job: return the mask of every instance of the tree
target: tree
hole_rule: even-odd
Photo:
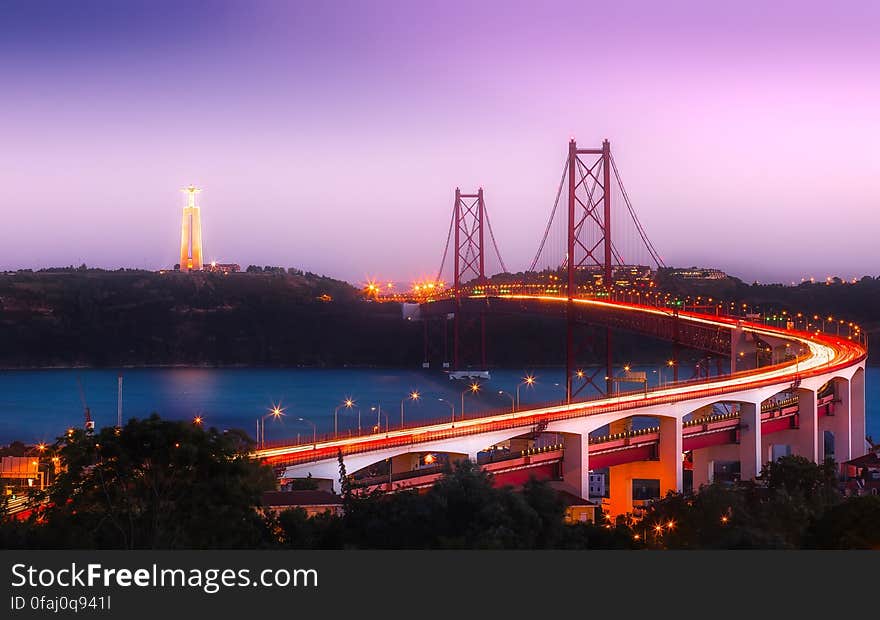
[[[826,511],[818,521],[813,525],[809,534],[807,546],[825,549],[869,549],[880,550],[880,496],[868,495],[859,497],[852,497]]]
[[[817,503],[821,506],[833,503],[839,500],[839,494],[834,461],[828,460],[820,466],[805,457],[795,455],[781,456],[776,461],[768,462],[762,469],[760,477],[770,490],[782,491],[792,496],[799,496],[812,503]]]
[[[60,439],[58,448],[64,470],[48,490],[48,506],[40,516],[40,546],[86,548],[229,548],[262,546],[270,540],[268,526],[259,509],[262,493],[274,487],[272,472],[247,456],[249,440],[242,431],[220,432],[213,428],[206,430],[188,423],[165,421],[155,414],[146,420],[131,419],[119,432],[112,428],[104,428],[95,436],[79,431]]]

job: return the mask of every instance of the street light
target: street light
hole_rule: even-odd
[[[522,382],[517,385],[516,392],[516,409],[519,410],[520,406],[520,387],[524,385],[531,387],[535,384],[535,377],[531,375],[526,375],[528,376],[524,377]]]
[[[345,407],[349,409],[353,408],[354,402],[352,398],[346,398],[343,402],[335,408],[334,413],[334,437],[338,437],[338,412],[340,408]]]
[[[419,400],[421,396],[418,390],[413,390],[408,396],[404,397],[401,401],[400,407],[401,421],[401,429],[404,425],[404,404],[406,400],[411,400],[415,402]]]
[[[455,416],[455,412],[453,403],[452,403],[446,399],[442,398],[438,398],[438,401],[443,402],[449,406],[451,410],[451,417],[452,423],[454,426]]]
[[[268,413],[261,417],[257,418],[257,437],[260,447],[264,447],[265,439],[265,422],[266,418],[272,417],[277,420],[284,415],[284,409],[278,405],[273,405],[273,406]]]
[[[498,393],[500,395],[505,395],[510,398],[511,401],[512,413],[516,411],[516,407],[513,395],[512,395],[508,393],[503,390],[499,390]]]
[[[461,419],[464,420],[464,398],[465,394],[469,393],[476,394],[480,389],[480,385],[474,381],[469,387],[462,391],[461,396],[461,410],[460,408],[461,415]]]
[[[381,414],[382,416],[381,407],[381,402],[375,406],[371,406],[371,411],[377,411],[377,423],[375,426],[377,432],[381,430]]]
[[[316,426],[312,421],[302,417],[298,417],[297,420],[299,421],[306,422],[312,425],[313,429],[313,449],[316,449]]]
[[[670,360],[666,360],[666,366],[672,369],[672,382],[675,383],[678,379],[678,365],[676,364],[674,358]]]

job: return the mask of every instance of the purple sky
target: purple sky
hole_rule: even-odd
[[[220,261],[295,266],[354,281],[373,275],[404,281],[436,272],[448,224],[454,187],[484,186],[497,238],[509,267],[522,270],[533,256],[551,208],[569,136],[588,146],[609,137],[627,189],[652,240],[670,265],[715,265],[747,279],[782,281],[880,273],[880,4],[868,2],[730,2],[605,3],[569,2],[264,2],[0,2],[0,269],[74,264],[160,268],[176,263],[183,185],[204,186],[201,201],[206,256]]]

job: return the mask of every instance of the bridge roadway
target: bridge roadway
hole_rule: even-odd
[[[612,397],[428,424],[415,425],[356,437],[322,438],[314,442],[266,448],[255,452],[255,456],[272,465],[285,466],[285,478],[313,476],[338,482],[338,454],[342,453],[348,473],[390,458],[393,470],[411,461],[411,455],[437,451],[473,459],[484,449],[537,429],[563,437],[565,457],[561,470],[565,489],[587,499],[590,461],[589,433],[636,415],[659,418],[659,460],[647,467],[636,463],[613,468],[610,484],[628,490],[625,498],[613,503],[622,512],[630,503],[631,479],[657,477],[663,490],[680,490],[682,486],[683,419],[716,402],[739,403],[741,432],[737,448],[743,478],[754,477],[770,457],[774,445],[787,445],[790,451],[819,462],[824,456],[822,434],[826,431],[833,433],[836,459],[840,462],[865,453],[864,388],[865,346],[845,337],[770,327],[736,318],[675,311],[676,321],[728,332],[732,343],[742,334],[796,346],[803,354],[784,362],[722,376],[674,384],[644,392],[623,393]],[[786,436],[779,440],[761,434],[760,414],[763,403],[780,392],[791,392],[798,397],[799,428],[777,434]],[[628,312],[646,319],[668,320],[673,310],[616,301],[576,298],[571,302],[597,311]],[[817,389],[833,381],[839,414],[819,421]],[[567,298],[541,295],[499,295],[498,299],[561,307],[568,302]]]
[[[547,466],[562,462],[564,457],[563,445],[551,444],[510,452],[501,451],[500,457],[496,451],[478,456],[478,462],[483,469],[492,473],[498,486],[525,482],[531,475],[550,480],[558,473]],[[590,467],[596,469],[640,461],[656,459],[660,438],[660,427],[650,427],[589,438]],[[689,420],[683,424],[683,450],[687,452],[709,447],[737,443],[740,425],[739,414],[735,412]],[[414,470],[356,478],[354,483],[357,488],[366,492],[377,490],[393,491],[425,488],[434,484],[445,472],[445,465],[420,467]],[[767,403],[762,408],[762,434],[767,435],[797,427],[798,405],[796,397],[774,404]],[[819,416],[833,415],[834,394],[828,394],[818,400]]]

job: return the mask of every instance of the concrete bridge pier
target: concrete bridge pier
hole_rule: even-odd
[[[790,432],[794,436],[791,445],[793,453],[804,457],[816,463],[820,463],[820,447],[817,402],[817,392],[811,389],[799,388],[795,391],[798,397],[798,428]]]
[[[716,462],[740,462],[740,479],[745,480],[756,478],[763,465],[764,459],[762,448],[761,420],[760,418],[761,404],[757,402],[740,401],[737,405],[740,415],[739,443],[713,446],[693,450],[693,487],[696,491],[700,486],[711,484],[714,480]]]
[[[716,463],[741,461],[740,447],[734,444],[728,444],[697,449],[692,451],[693,465],[693,490],[696,491],[702,486],[712,484],[715,477]]]
[[[850,381],[842,378],[834,378],[832,382],[834,397],[826,416],[819,419],[819,449],[822,460],[832,456],[837,463],[842,463],[851,459],[852,450],[851,441],[852,434]],[[833,436],[833,448],[829,453],[825,453],[825,444],[824,437],[827,432]]]
[[[761,408],[761,402],[741,402],[740,409],[739,458],[740,462],[740,480],[747,480],[754,479],[761,471],[764,461],[764,456],[762,450]]]
[[[611,516],[633,512],[633,479],[651,479],[659,481],[660,497],[664,497],[668,491],[682,492],[683,486],[682,447],[683,438],[681,418],[660,417],[660,438],[658,450],[658,461],[641,461],[612,466],[609,470],[609,512]]]
[[[756,355],[756,344],[754,335],[743,330],[741,326],[730,331],[731,338],[730,368],[730,374],[740,371],[746,370],[757,366]]]
[[[804,457],[816,463],[820,463],[820,439],[817,404],[817,394],[815,390],[807,388],[797,388],[792,392],[798,396],[798,422],[797,427],[776,432],[762,440],[763,461],[768,462],[774,460],[774,447],[787,445],[788,453]]]
[[[865,379],[865,368],[858,368],[852,376],[849,382],[849,397],[851,428],[850,458],[856,458],[865,455],[868,451],[868,446],[866,440]]]
[[[562,483],[559,487],[566,491],[584,499],[589,499],[589,466],[588,433],[581,434],[566,432],[560,434],[563,444]]]

